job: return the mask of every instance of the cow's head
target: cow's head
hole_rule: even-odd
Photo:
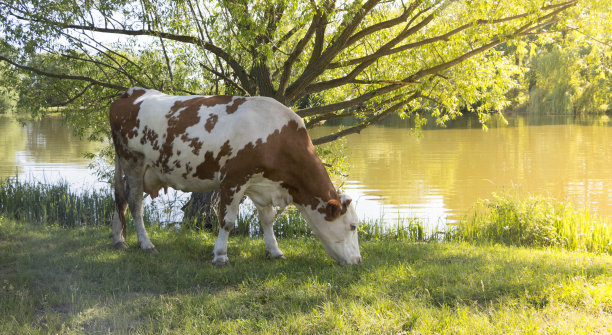
[[[362,261],[359,248],[357,227],[358,225],[358,217],[354,207],[349,196],[341,194],[340,201],[332,199],[325,203],[321,203],[316,210],[311,210],[307,208],[303,211],[311,228],[320,239],[326,252],[335,260],[343,265],[348,264],[358,264]]]

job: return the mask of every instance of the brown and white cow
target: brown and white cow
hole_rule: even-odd
[[[341,264],[355,264],[361,261],[356,227],[358,219],[350,198],[337,192],[317,155],[301,118],[290,109],[273,99],[262,97],[202,96],[170,96],[151,89],[131,88],[110,106],[110,122],[116,155],[115,190],[116,209],[112,222],[112,236],[116,247],[125,249],[125,210],[129,204],[141,249],[156,253],[143,224],[142,215],[143,191],[156,198],[160,189],[169,187],[189,192],[203,192],[220,189],[220,229],[214,252],[213,264],[220,266],[228,263],[227,240],[237,218],[240,201],[244,195],[248,196],[257,208],[264,235],[266,251],[274,258],[284,258],[273,233],[274,207],[284,207],[293,203],[301,212],[329,255]]]

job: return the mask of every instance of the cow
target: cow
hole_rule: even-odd
[[[273,258],[284,258],[283,252],[279,249],[273,230],[275,207],[283,208],[292,203],[299,210],[330,256],[340,264],[357,264],[361,262],[357,231],[358,219],[351,197],[337,192],[316,152],[302,120],[295,112],[274,99],[265,97],[210,96],[171,96],[155,90],[132,87],[111,104],[109,114],[111,133],[115,151],[115,209],[112,220],[112,237],[115,248],[128,248],[125,239],[125,211],[129,205],[140,247],[147,252],[158,253],[143,226],[143,192],[155,199],[161,189],[171,188],[188,192],[206,192],[219,189],[219,234],[213,250],[213,265],[220,266],[228,264],[227,243],[230,231],[234,228],[242,198],[247,195],[255,205],[263,232],[266,252]]]

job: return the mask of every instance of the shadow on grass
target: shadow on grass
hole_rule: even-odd
[[[587,281],[611,277],[612,257],[564,252],[503,247],[479,247],[457,243],[409,243],[394,241],[362,242],[363,263],[358,266],[339,266],[325,254],[319,242],[311,238],[286,239],[278,242],[288,259],[280,262],[265,257],[263,241],[231,236],[228,250],[231,266],[219,269],[211,265],[211,253],[216,237],[211,234],[150,229],[151,237],[161,254],[154,255],[145,254],[138,248],[133,231],[128,234],[129,250],[117,251],[112,249],[107,227],[96,227],[67,229],[16,224],[12,227],[0,227],[0,324],[15,323],[53,332],[68,324],[79,324],[82,330],[105,329],[130,331],[145,325],[150,331],[160,327],[154,321],[164,319],[163,327],[182,327],[186,314],[210,322],[258,319],[290,318],[294,315],[307,314],[328,304],[368,306],[384,300],[396,303],[418,303],[432,308],[470,306],[485,308],[492,303],[519,300],[537,309],[545,307],[560,284],[581,278]],[[604,308],[611,311],[608,301]]]

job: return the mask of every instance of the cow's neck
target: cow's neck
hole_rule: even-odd
[[[339,201],[339,196],[324,166],[316,154],[314,154],[314,147],[306,159],[301,160],[296,168],[301,173],[293,180],[287,182],[289,192],[292,196],[295,203],[304,207],[308,206],[313,210],[325,204],[330,200],[334,199]]]

